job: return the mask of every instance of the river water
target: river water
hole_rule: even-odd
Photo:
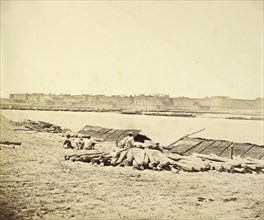
[[[26,119],[46,121],[55,124],[72,129],[74,131],[78,131],[86,125],[103,126],[101,127],[121,129],[129,128],[140,129],[142,134],[146,135],[154,141],[160,142],[163,145],[167,145],[187,134],[206,128],[207,129],[195,135],[193,137],[202,137],[212,139],[216,139],[227,140],[235,142],[251,143],[264,145],[263,131],[264,125],[264,121],[244,120],[233,120],[214,117],[216,118],[196,117],[197,118],[179,117],[151,116],[141,115],[128,115],[110,112],[79,112],[39,111],[17,110],[1,110],[1,114],[9,120],[18,121],[22,121]]]

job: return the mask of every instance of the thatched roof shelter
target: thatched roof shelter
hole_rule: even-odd
[[[210,154],[214,154],[223,157],[228,157],[230,156],[231,146],[233,149],[233,154],[234,156],[238,156],[238,155],[243,158],[247,158],[248,157],[258,159],[264,159],[264,146],[262,145],[258,145],[247,143],[236,143],[224,140],[218,140],[199,138],[188,138],[188,137],[178,142],[174,145],[169,147],[170,152],[179,154],[184,155],[190,155],[194,153]]]
[[[144,135],[141,135],[140,132],[142,130],[134,129],[121,129],[105,128],[97,126],[86,125],[85,127],[81,129],[78,133],[82,134],[83,135],[89,135],[93,137],[101,139],[105,141],[112,141],[121,140],[125,137],[128,136],[129,132],[133,132],[132,133],[134,137],[135,141],[144,143],[145,140],[151,140],[151,139]]]

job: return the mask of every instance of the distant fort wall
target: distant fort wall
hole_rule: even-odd
[[[201,98],[175,97],[170,97],[167,95],[159,96],[161,95],[149,95],[127,96],[116,96],[94,95],[78,95],[60,94],[60,95],[36,93],[32,93],[20,94],[16,93],[10,95],[8,99],[1,99],[1,108],[18,108],[33,109],[44,108],[51,110],[60,108],[64,109],[87,110],[91,109],[104,110],[123,110],[170,111],[174,110],[177,111],[240,111],[261,111],[263,108],[263,98],[258,98],[254,100],[234,99],[224,96],[220,96]]]

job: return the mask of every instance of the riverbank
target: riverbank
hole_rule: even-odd
[[[97,167],[78,162],[73,163],[64,160],[64,155],[76,152],[62,148],[63,137],[58,134],[39,132],[31,132],[18,130],[14,123],[1,118],[1,139],[11,141],[22,141],[22,146],[10,147],[1,145],[1,164],[0,207],[1,219],[253,219],[263,219],[263,208],[264,204],[263,197],[263,175],[245,174],[233,174],[213,172],[207,173],[184,173],[174,174],[166,171],[162,172],[146,170],[142,171],[134,170],[129,167],[124,168],[118,167]],[[102,146],[96,146],[97,150],[114,147],[111,143],[100,143]]]
[[[122,114],[133,115],[141,115],[156,116],[179,117],[186,117],[219,118],[229,119],[250,120],[264,120],[264,114],[261,110],[259,111],[235,111],[237,112],[231,111],[197,111],[175,110],[133,110],[111,109],[102,109],[80,108],[75,107],[73,108],[66,108],[60,107],[56,108],[52,107],[53,108],[47,107],[32,107],[28,106],[12,107],[4,107],[2,106],[1,110],[10,110],[33,111],[37,111],[44,112],[42,111],[59,112],[100,112],[104,113],[106,112]],[[209,115],[213,115],[213,117],[207,116]],[[221,115],[225,115],[224,117]]]
[[[259,145],[263,145],[263,136],[261,131],[263,130],[263,121],[253,120],[228,120],[223,118],[227,115],[204,115],[207,117],[171,117],[157,116],[133,115],[105,112],[76,112],[42,111],[2,110],[1,114],[10,120],[17,121],[21,121],[29,119],[35,121],[43,121],[69,128],[74,131],[79,131],[87,125],[118,129],[137,129],[142,131],[140,133],[149,137],[154,141],[159,142],[162,146],[166,146],[185,135],[202,129],[207,128],[202,132],[192,137],[199,137],[218,140],[227,140],[232,142],[245,143],[250,143]]]

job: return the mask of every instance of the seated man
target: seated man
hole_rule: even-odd
[[[71,136],[69,135],[65,136],[68,138],[64,141],[63,146],[65,149],[74,149],[74,146],[73,148],[72,143],[70,139]]]
[[[134,138],[132,132],[129,132],[127,137],[125,137],[121,142],[121,146],[119,147],[123,148],[127,148],[134,147],[135,145]]]
[[[84,142],[82,137],[80,135],[79,139],[76,144],[78,150],[79,149],[80,150],[84,148]]]
[[[89,150],[94,150],[94,149],[96,142],[92,140],[90,140],[91,136],[88,136],[87,139],[84,140],[84,149]]]

